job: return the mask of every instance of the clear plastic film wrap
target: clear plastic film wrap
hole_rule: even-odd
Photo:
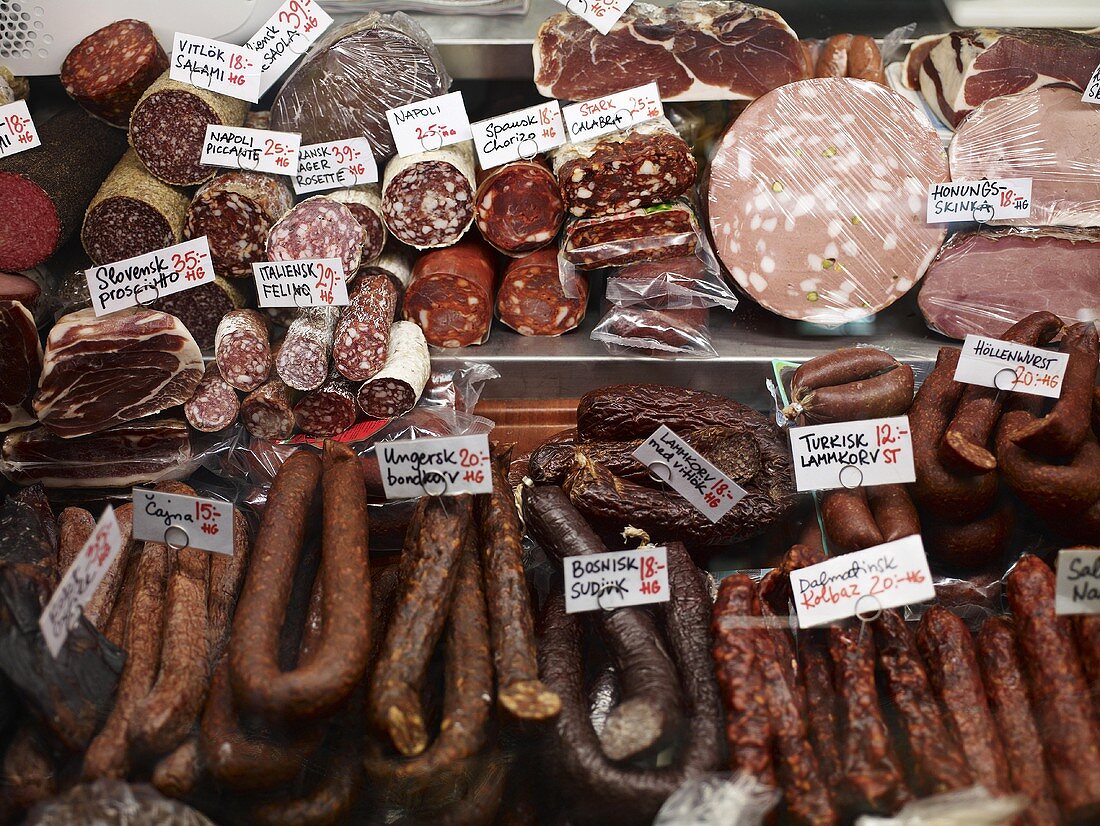
[[[561,256],[565,265],[580,270],[592,270],[638,262],[693,255],[700,241],[700,230],[693,208],[685,198],[669,203],[637,208],[618,214],[591,218],[575,219],[567,222],[562,239]]]
[[[1100,107],[1082,101],[1080,91],[1062,87],[1046,87],[1015,95],[993,98],[972,111],[957,129],[949,149],[949,163],[953,180],[972,181],[983,179],[1032,178],[1031,208],[1029,217],[996,220],[989,223],[1018,226],[1051,226],[1100,227],[1100,120]]]
[[[43,802],[30,812],[25,822],[37,826],[60,826],[81,823],[110,824],[114,826],[213,826],[213,821],[185,804],[162,795],[151,786],[144,784],[132,785],[116,780],[98,780],[91,783],[74,786],[64,794]]]
[[[333,29],[323,36],[284,83],[271,106],[271,128],[300,133],[304,145],[361,136],[368,138],[379,166],[396,150],[385,114],[387,110],[444,93],[452,82],[430,37],[419,24],[403,13],[387,15],[372,12]]]
[[[324,0],[323,5],[329,12],[340,13],[374,11],[397,11],[439,14],[472,14],[490,16],[509,14],[525,14],[528,8],[529,0]]]
[[[709,331],[709,309],[696,307],[669,309],[657,309],[647,306],[627,306],[609,305],[600,321],[591,333],[591,339],[605,344],[611,353],[619,355],[648,356],[668,358],[713,358],[718,356]]]
[[[907,100],[878,83],[844,78],[818,78],[785,85],[754,101],[726,132],[711,163],[708,187],[709,224],[717,255],[749,298],[781,316],[833,327],[866,317],[892,304],[920,280],[945,236],[945,226],[925,224],[925,202],[929,184],[948,181],[947,159],[935,131]]]
[[[930,266],[917,299],[927,325],[945,336],[962,340],[968,333],[999,337],[1006,328],[1031,313],[1042,310],[1053,312],[1067,323],[1100,319],[1100,230],[1040,228],[980,230],[953,235]]]
[[[733,311],[739,301],[722,277],[719,266],[705,238],[700,237],[692,255],[626,264],[609,272],[605,289],[605,300],[620,306],[642,305],[658,309],[683,309],[721,307]]]

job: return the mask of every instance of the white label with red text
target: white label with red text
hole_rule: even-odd
[[[569,140],[575,144],[618,131],[625,131],[633,126],[661,116],[663,111],[656,82],[587,101],[566,106],[562,110]]]
[[[337,258],[252,263],[252,267],[257,290],[258,305],[262,308],[271,307],[309,307],[346,306],[349,302],[346,280],[341,260]]]
[[[472,140],[472,131],[461,93],[454,92],[448,94],[423,100],[388,110],[386,114],[399,156],[407,156],[423,152],[436,150],[444,146]]]
[[[1093,548],[1060,549],[1057,559],[1055,613],[1061,615],[1092,614],[1100,614],[1100,549]]]
[[[41,145],[40,139],[30,114],[25,100],[19,100],[12,103],[0,106],[0,159]]]
[[[667,548],[659,546],[567,557],[563,561],[567,613],[573,613],[665,602],[671,598],[668,581]]]
[[[246,48],[259,53],[260,78],[259,91],[262,96],[332,23],[332,19],[314,0],[286,0],[246,44]]]
[[[896,417],[789,428],[797,491],[808,491],[915,482],[913,451],[908,416]]]
[[[40,617],[39,625],[48,648],[53,658],[57,657],[70,631],[76,624],[84,608],[90,602],[104,577],[122,550],[122,535],[113,509],[109,504],[89,537],[62,578]]]
[[[250,102],[257,102],[261,94],[261,72],[259,58],[255,52],[245,47],[193,35],[176,32],[173,43],[169,76],[173,80]]]
[[[914,535],[859,551],[841,555],[790,573],[790,580],[800,628],[809,628],[856,616],[868,618],[875,616],[879,611],[926,601],[936,596],[921,536]]]
[[[92,267],[84,272],[95,314],[99,316],[137,305],[148,306],[160,298],[214,281],[215,276],[206,235],[188,241],[118,262]]]
[[[528,160],[540,153],[548,151],[565,143],[566,137],[560,106],[556,100],[482,121],[472,124],[473,139],[482,169],[489,169],[516,160]]]
[[[964,340],[954,377],[955,381],[1003,390],[1054,398],[1060,397],[1064,375],[1068,364],[1069,355],[1011,342],[969,334]]]
[[[293,176],[298,171],[301,136],[296,133],[282,132],[244,127],[208,125],[204,142],[200,163],[207,165],[247,171]]]
[[[297,194],[351,187],[378,181],[378,170],[370,145],[365,136],[299,147],[297,173],[293,181],[294,190]]]
[[[133,535],[136,540],[160,543],[176,548],[189,547],[200,550],[232,555],[234,551],[233,534],[233,506],[224,501],[144,489],[135,487],[132,492],[133,502]]]
[[[1098,66],[1092,75],[1086,86],[1082,101],[1087,103],[1096,104],[1100,104],[1100,66]]]
[[[651,474],[667,484],[688,501],[710,521],[716,523],[724,516],[748,493],[691,447],[667,426],[662,426],[633,452],[633,456],[650,470]]]
[[[389,499],[420,497],[425,495],[446,496],[464,493],[492,493],[492,477],[487,433],[467,436],[413,439],[377,443],[376,449],[385,496]]]
[[[983,223],[998,219],[1025,218],[1030,215],[1032,186],[1032,178],[969,181],[954,181],[930,184],[928,193],[926,223],[968,222],[975,221]]]
[[[581,18],[598,30],[602,35],[606,35],[630,6],[633,0],[556,0],[562,5],[566,7],[568,11]]]

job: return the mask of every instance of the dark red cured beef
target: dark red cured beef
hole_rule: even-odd
[[[36,326],[30,310],[20,300],[0,300],[0,431],[31,423],[33,419],[29,412],[29,398],[38,380],[42,365],[43,353]]]
[[[708,308],[694,308],[657,310],[641,306],[613,307],[607,312],[593,333],[593,338],[613,345],[674,353],[709,355],[715,353],[708,328],[709,312]]]
[[[698,299],[699,282],[705,280],[708,275],[707,266],[697,254],[654,261],[636,262],[619,268],[608,280],[604,298],[613,303],[623,305],[644,303],[646,307],[658,309],[677,309],[697,306],[701,303]]]
[[[252,277],[251,263],[263,261],[269,230],[293,207],[293,194],[284,177],[246,171],[229,171],[204,184],[195,194],[187,210],[183,233],[187,240],[206,235],[216,273],[228,277]]]
[[[417,249],[427,249],[449,246],[459,240],[472,225],[474,213],[473,203],[475,194],[474,153],[471,140],[436,150],[393,159],[386,165],[382,188],[382,214],[387,228],[396,239]]]
[[[492,321],[494,292],[496,276],[494,254],[485,244],[474,241],[466,241],[449,248],[427,253],[416,261],[404,301],[404,317],[420,326],[428,343],[440,347],[459,347],[483,343],[488,337]]]
[[[505,270],[497,297],[497,315],[503,323],[525,336],[557,336],[576,328],[583,320],[588,299],[589,287],[586,277],[579,273],[571,273],[570,290],[563,289],[556,251],[544,248],[523,258],[512,260]],[[567,292],[577,297],[568,297]]]
[[[269,376],[273,363],[272,351],[266,317],[254,309],[243,309],[230,311],[220,320],[215,337],[215,357],[225,381],[235,388],[249,393],[260,386]]]
[[[172,294],[156,301],[151,306],[156,309],[176,316],[191,333],[200,348],[208,351],[214,347],[217,329],[223,317],[228,313],[241,307],[245,302],[244,295],[236,285],[217,277],[214,281]]]
[[[184,414],[189,424],[197,430],[204,432],[216,432],[224,429],[237,421],[240,410],[240,402],[235,389],[224,381],[215,361],[208,362],[204,376],[191,399],[184,404]]]
[[[564,200],[556,179],[546,164],[540,161],[518,160],[488,171],[479,184],[475,198],[475,220],[483,238],[500,252],[512,256],[520,256],[546,246],[554,240],[564,220],[565,210]]]
[[[0,269],[18,271],[32,268],[43,262],[65,243],[80,226],[85,211],[103,180],[122,155],[126,146],[125,135],[75,107],[37,125],[42,146],[0,159]]]
[[[319,437],[330,437],[342,433],[354,424],[358,415],[358,410],[355,397],[356,389],[354,385],[338,373],[334,368],[322,386],[305,394],[294,406],[293,411],[295,421],[299,430],[309,435]]]
[[[381,192],[379,184],[366,184],[354,187],[331,192],[326,196],[345,204],[359,222],[364,232],[362,262],[365,264],[374,262],[383,252],[387,238],[387,231],[382,218],[381,205]]]
[[[41,287],[33,280],[24,275],[0,272],[0,299],[18,301],[34,314],[38,308],[38,303],[41,297]]]
[[[693,255],[698,242],[698,227],[692,208],[684,202],[652,207],[639,208],[621,214],[576,220],[566,226],[562,257],[580,269],[590,270],[642,261],[649,261]]]
[[[127,127],[132,110],[143,93],[169,66],[168,58],[149,25],[141,21],[128,19],[112,23],[85,37],[69,53],[61,66],[60,80],[69,96],[91,113],[120,128]]]
[[[342,376],[353,381],[365,381],[381,369],[386,359],[390,328],[395,318],[398,295],[390,278],[384,274],[360,275],[357,280],[337,325],[333,345],[333,360],[335,367]]]
[[[340,258],[346,278],[356,272],[360,264],[364,232],[355,217],[345,205],[324,196],[314,196],[296,205],[272,227],[268,235],[266,248],[268,260],[277,261]]]

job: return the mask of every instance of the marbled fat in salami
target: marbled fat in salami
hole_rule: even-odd
[[[369,274],[358,277],[349,299],[349,304],[343,311],[336,329],[333,347],[333,360],[335,367],[342,376],[353,381],[363,381],[375,374],[385,364],[389,332],[395,317],[398,296],[390,278],[384,274]]]
[[[405,296],[403,309],[404,317],[420,326],[429,344],[441,347],[460,347],[483,343],[488,337],[492,323],[495,281],[495,264],[493,251],[480,241],[465,241],[452,247],[427,253],[417,260]]]
[[[357,397],[358,406],[371,418],[389,418],[405,414],[416,405],[431,375],[430,357],[423,332],[416,324],[399,321],[393,324],[389,338],[389,348],[385,364],[377,374],[360,387]]]
[[[693,255],[697,247],[699,232],[693,209],[686,201],[682,200],[673,203],[638,208],[619,214],[574,220],[567,224],[564,235],[562,253],[564,258],[579,269],[589,270],[632,263]]]
[[[432,151],[392,159],[386,167],[382,187],[382,212],[387,228],[396,239],[417,249],[429,249],[449,246],[461,238],[473,223],[475,186],[473,143],[469,141]]]
[[[184,405],[184,413],[189,425],[202,432],[216,432],[227,428],[238,420],[240,409],[240,401],[234,388],[225,382],[216,362],[207,363],[206,371],[193,396]]]
[[[295,421],[289,398],[288,388],[278,376],[272,376],[270,379],[242,400],[240,410],[241,421],[247,431],[256,438],[268,441],[280,441],[290,437],[293,433]]]
[[[270,230],[267,241],[267,256],[270,261],[279,261],[335,258],[340,259],[347,279],[356,272],[360,264],[363,244],[363,230],[355,217],[345,205],[325,196],[315,196],[299,203],[283,216]]]
[[[334,368],[322,386],[303,395],[293,408],[294,418],[299,430],[309,435],[317,437],[330,437],[342,433],[354,424],[358,416],[355,385],[339,374]]]
[[[339,314],[339,307],[308,307],[300,310],[288,329],[275,359],[275,366],[277,374],[287,386],[302,391],[314,390],[322,385],[328,373],[329,360],[333,345],[333,339]]]
[[[233,387],[244,392],[250,392],[256,389],[268,379],[273,365],[273,359],[266,316],[253,309],[241,309],[229,312],[220,320],[215,337],[215,357],[223,379]]]
[[[563,287],[556,251],[544,248],[523,258],[511,261],[505,270],[497,296],[497,315],[503,323],[525,336],[557,336],[576,328],[584,318],[589,292],[589,285],[585,276],[576,272],[568,273],[570,280],[567,288]]]
[[[564,220],[565,207],[560,187],[548,166],[540,161],[518,160],[487,171],[479,184],[475,199],[475,221],[484,239],[502,253],[512,256],[521,256],[546,246],[554,240]]]
[[[382,216],[381,186],[376,183],[361,185],[328,193],[327,197],[346,205],[359,222],[363,230],[363,247],[361,266],[373,263],[383,252],[387,238],[387,232]]]

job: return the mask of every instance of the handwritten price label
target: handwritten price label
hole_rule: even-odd
[[[314,0],[286,0],[244,46],[258,54],[260,71],[259,92],[263,95],[317,39],[334,21]]]
[[[492,482],[489,447],[487,433],[468,436],[414,439],[378,443],[376,449],[385,494],[388,499],[420,497],[426,495],[455,495],[461,493],[492,493]]]
[[[316,144],[307,145],[299,147],[299,163],[297,173],[293,181],[295,192],[299,194],[349,187],[378,181],[378,172],[373,153],[366,138],[361,137]]]
[[[1019,178],[1015,179],[985,180],[969,182],[959,181],[930,184],[928,193],[926,222],[930,224],[967,221],[988,222],[992,220],[1029,217],[1031,208],[1032,178]]]
[[[653,476],[665,482],[687,500],[709,520],[716,523],[724,516],[748,493],[666,426],[662,426],[631,454],[640,462],[648,468]]]
[[[556,0],[573,14],[583,19],[595,28],[603,35],[607,35],[612,28],[630,6],[634,0]]]
[[[386,114],[399,156],[406,156],[433,150],[472,139],[472,131],[461,93],[454,92],[444,95],[427,99],[388,110]]]
[[[113,508],[108,505],[93,531],[64,575],[39,619],[39,626],[51,655],[56,658],[60,652],[69,633],[77,624],[84,608],[92,599],[102,580],[117,558],[123,547],[121,532]]]
[[[1062,382],[1068,363],[1068,354],[1048,351],[1043,349],[981,336],[966,335],[953,379],[959,382],[1058,399],[1062,389]]]
[[[809,628],[855,616],[872,616],[881,610],[928,601],[936,596],[923,544],[919,534],[856,552],[841,555],[793,572],[790,579],[800,627]]]
[[[253,263],[252,267],[257,290],[259,307],[307,307],[346,306],[349,302],[346,279],[341,260],[337,258]]]
[[[137,305],[149,305],[161,298],[214,281],[215,276],[206,235],[178,244],[118,262],[94,267],[84,271],[95,314],[99,316]]]
[[[165,544],[178,548],[184,547],[224,554],[233,555],[233,506],[223,501],[163,492],[134,487],[132,494],[134,507],[133,532],[134,539]]]
[[[567,613],[573,613],[665,602],[671,598],[668,580],[667,553],[666,547],[644,547],[634,550],[599,553],[590,555],[565,558],[564,563],[566,607]]]
[[[797,491],[827,490],[843,487],[854,488],[916,481],[908,416],[800,427],[789,428]]]
[[[245,47],[197,36],[177,32],[174,38],[170,69],[170,79],[250,102],[257,102],[261,94],[260,79],[261,72],[259,60],[255,52]]]
[[[475,146],[482,168],[489,169],[512,161],[531,158],[565,143],[567,139],[559,102],[550,102],[474,123],[472,129]]]
[[[1055,611],[1058,615],[1100,614],[1100,549],[1093,548],[1060,549],[1057,561]]]
[[[571,142],[578,143],[618,131],[625,131],[631,127],[662,116],[663,110],[656,82],[565,107],[562,110],[566,125],[568,137]]]
[[[40,139],[28,109],[26,101],[20,100],[0,107],[0,159],[41,145]]]
[[[206,165],[249,171],[294,176],[299,168],[299,153],[301,138],[300,134],[242,127],[208,125],[200,162]]]

